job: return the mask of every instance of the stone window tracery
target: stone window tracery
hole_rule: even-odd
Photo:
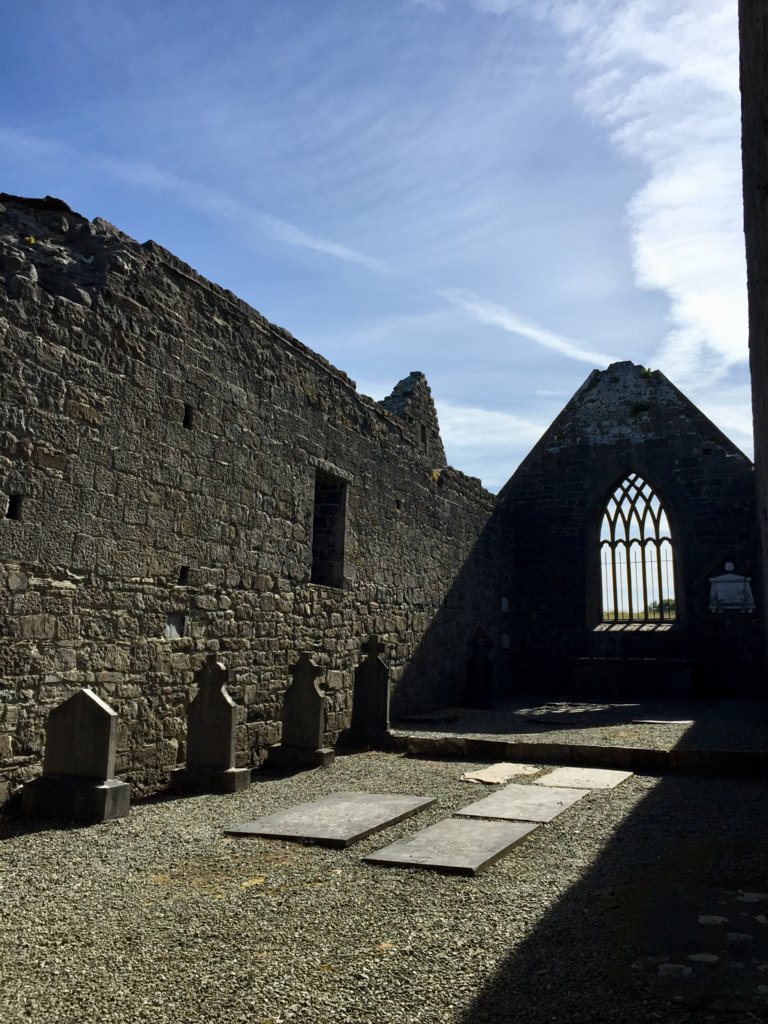
[[[612,492],[602,517],[600,539],[602,595],[602,621],[610,623],[646,622],[650,623],[671,622],[677,619],[673,542],[667,514],[659,498],[650,485],[636,473],[630,473]]]

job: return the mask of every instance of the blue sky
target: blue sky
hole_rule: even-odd
[[[153,237],[209,278],[232,290],[348,373],[365,393],[381,399],[411,369],[426,372],[436,400],[449,461],[496,491],[592,369],[623,358],[661,369],[751,455],[741,203],[736,5],[718,0],[244,0],[38,0],[5,5],[0,50],[0,190],[25,195],[54,194],[88,217],[102,216],[141,241]]]

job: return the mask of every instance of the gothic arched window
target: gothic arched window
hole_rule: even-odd
[[[630,473],[611,494],[602,518],[600,537],[602,582],[602,621],[607,622],[668,622],[677,619],[673,545],[667,515],[658,497],[648,483],[635,473]]]

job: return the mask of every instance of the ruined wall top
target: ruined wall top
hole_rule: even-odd
[[[423,372],[413,370],[407,377],[398,382],[391,394],[379,403],[388,411],[398,416],[406,422],[409,434],[416,445],[427,453],[435,468],[442,468],[446,462],[445,454],[439,430],[437,415],[429,386]]]
[[[112,306],[124,317],[154,318],[163,331],[180,329],[174,312],[181,298],[188,304],[191,297],[201,316],[209,321],[211,332],[249,335],[256,329],[307,367],[309,372],[319,371],[350,392],[393,444],[405,443],[413,456],[434,468],[442,468],[446,461],[431,393],[423,373],[413,373],[398,384],[390,397],[380,404],[356,391],[356,381],[229,291],[209,281],[153,240],[139,243],[102,218],[88,220],[55,197],[25,198],[0,192],[0,272],[5,276],[8,297],[32,305],[38,288],[51,297],[62,297],[86,310],[106,314]]]

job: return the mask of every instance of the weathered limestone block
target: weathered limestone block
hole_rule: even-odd
[[[50,712],[46,726],[46,740],[43,775],[25,785],[22,792],[22,806],[27,815],[44,818],[62,818],[94,823],[127,816],[130,803],[130,785],[114,777],[117,731],[117,713],[89,689],[83,688]]]

